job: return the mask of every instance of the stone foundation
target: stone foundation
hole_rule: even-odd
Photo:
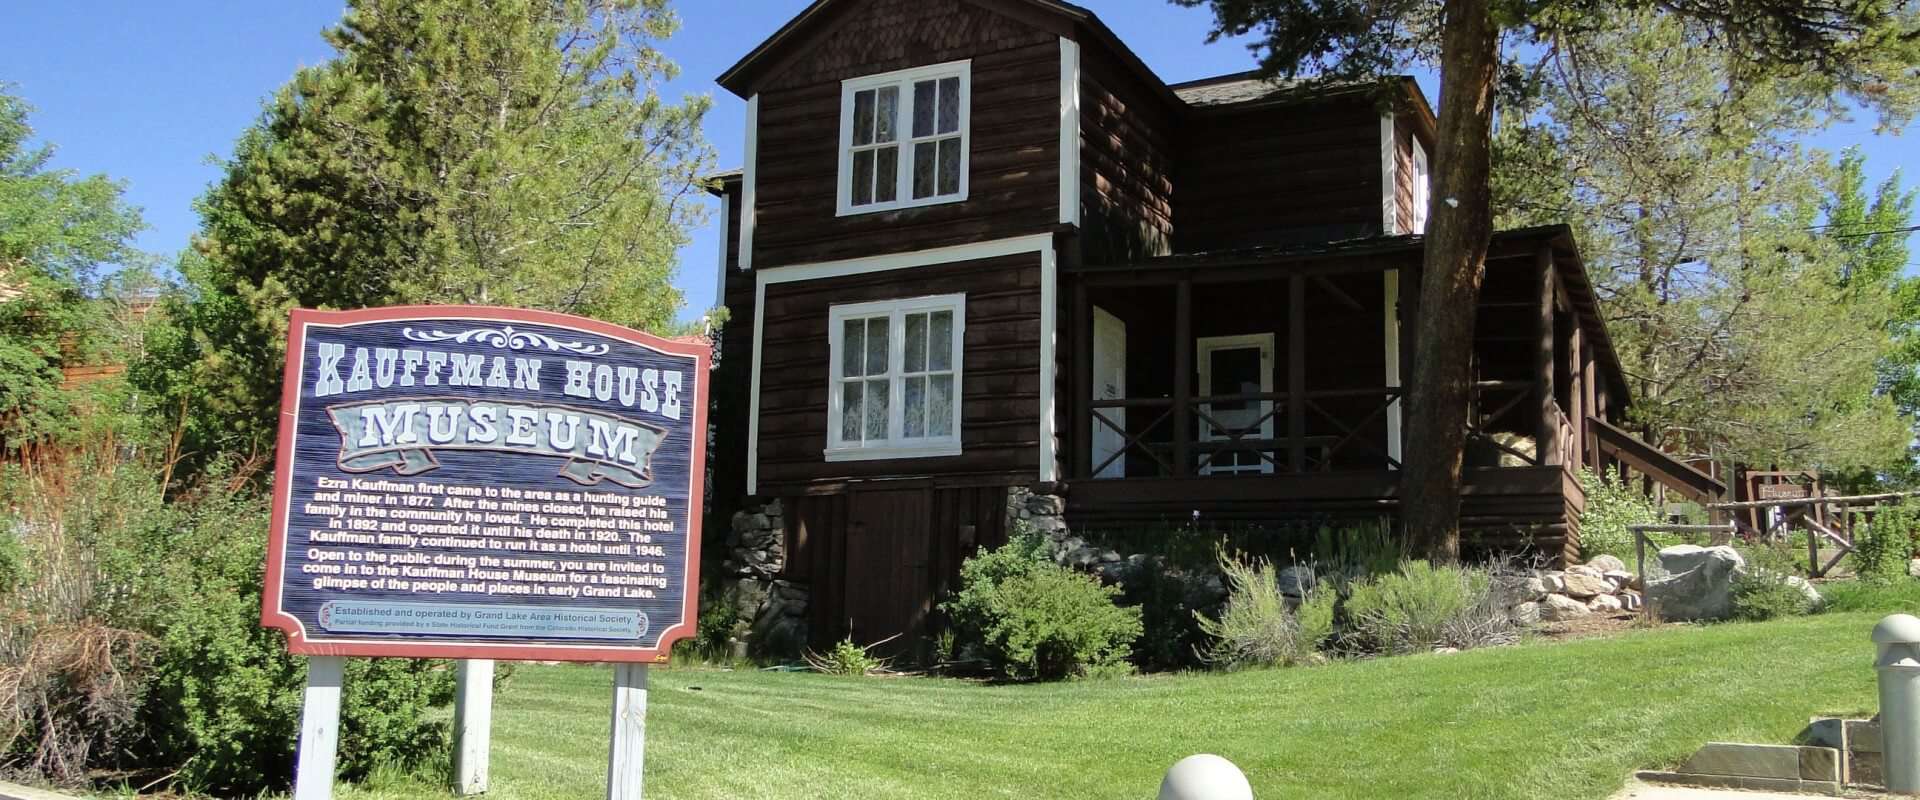
[[[809,599],[807,587],[777,578],[786,562],[783,509],[780,500],[751,499],[732,517],[726,543],[726,558],[722,566],[721,601],[733,606],[735,619],[732,637],[736,657],[787,658],[797,656],[808,643],[807,611]]]

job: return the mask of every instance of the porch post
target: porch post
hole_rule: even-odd
[[[1287,419],[1289,464],[1290,470],[1297,474],[1305,471],[1306,381],[1305,377],[1306,337],[1305,276],[1297,274],[1289,278],[1289,304]]]
[[[1175,300],[1174,362],[1173,451],[1175,477],[1185,477],[1190,471],[1191,412],[1194,347],[1191,321],[1191,280],[1183,277],[1177,281]]]
[[[1569,388],[1570,406],[1567,413],[1571,427],[1573,460],[1571,467],[1584,463],[1585,437],[1585,424],[1584,420],[1585,402],[1584,337],[1575,312],[1569,343],[1570,373],[1571,384]]]
[[[1071,421],[1070,459],[1066,462],[1072,465],[1070,479],[1091,478],[1092,424],[1092,325],[1090,303],[1084,277],[1072,276],[1068,279],[1073,281],[1070,332],[1073,357],[1071,397],[1066,405]]]
[[[1560,450],[1558,446],[1559,427],[1555,418],[1554,355],[1555,336],[1554,323],[1555,301],[1554,260],[1550,245],[1543,243],[1537,252],[1536,265],[1540,299],[1537,355],[1535,368],[1537,408],[1536,462],[1543,466],[1557,463]]]

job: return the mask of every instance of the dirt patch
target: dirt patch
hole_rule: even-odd
[[[1574,620],[1542,623],[1532,628],[1531,632],[1540,637],[1557,641],[1562,641],[1613,636],[1628,630],[1650,626],[1639,614],[1632,611],[1612,614],[1597,614]]]

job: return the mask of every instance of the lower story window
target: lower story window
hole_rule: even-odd
[[[960,409],[961,351],[964,323],[964,295],[956,294],[833,306],[830,316],[831,373],[827,457],[831,460],[952,455],[960,453]]]

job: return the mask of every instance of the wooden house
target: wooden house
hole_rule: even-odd
[[[1208,520],[1263,522],[1394,514],[1404,431],[1421,423],[1402,412],[1426,218],[1434,116],[1415,82],[1308,92],[1243,74],[1167,85],[1089,11],[1058,0],[819,0],[718,78],[746,104],[745,169],[719,178],[725,240],[718,275],[730,318],[719,341],[713,509],[750,518],[777,499],[779,552],[762,572],[806,591],[814,641],[920,632],[966,556],[1007,536],[1009,499],[1041,495],[1074,530]],[[1583,500],[1574,468],[1607,456],[1708,492],[1712,486],[1614,427],[1630,397],[1570,232],[1552,227],[1501,232],[1492,243],[1474,347],[1476,382],[1463,514],[1471,543],[1572,554]]]

